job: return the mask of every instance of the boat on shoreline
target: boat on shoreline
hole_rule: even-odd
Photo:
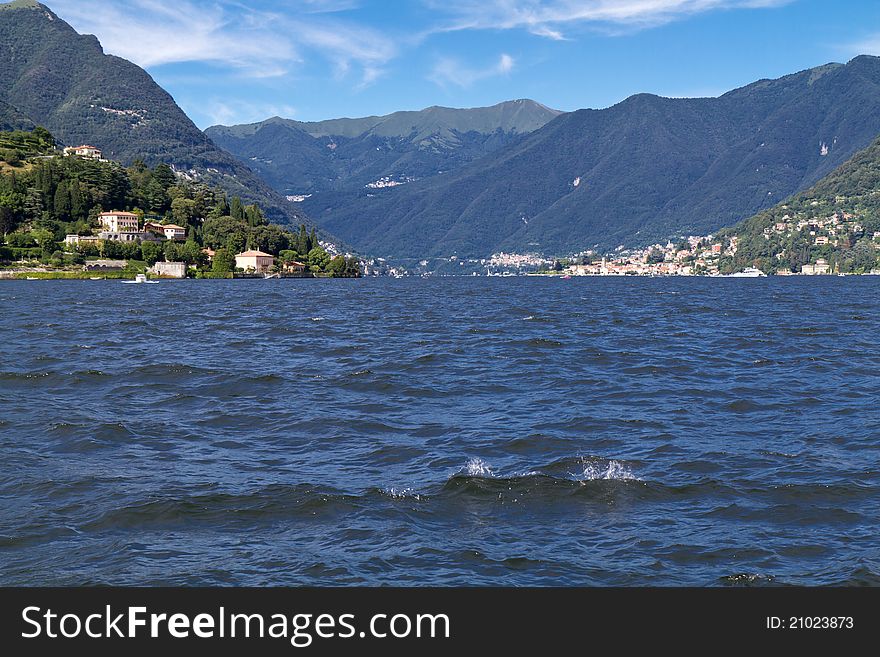
[[[766,277],[766,274],[762,271],[756,268],[752,267],[747,267],[743,271],[730,274],[724,277],[737,278],[751,278]]]

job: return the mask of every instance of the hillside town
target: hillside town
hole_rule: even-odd
[[[309,231],[304,223],[295,231],[270,222],[258,204],[248,204],[236,195],[230,199],[222,189],[188,179],[170,166],[160,163],[151,168],[138,160],[128,167],[105,158],[101,148],[90,144],[61,148],[47,130],[36,128],[31,131],[4,131],[0,156],[0,168],[8,169],[11,175],[0,175],[0,197],[7,202],[0,210],[0,279],[92,279],[203,278],[262,278],[357,277],[362,274],[358,257],[341,254],[333,244],[319,239],[315,226]]]

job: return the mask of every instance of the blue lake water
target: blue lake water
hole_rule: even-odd
[[[506,279],[197,281],[135,286],[111,282],[0,282],[0,585],[595,585],[880,584],[880,376],[880,278],[797,279]]]

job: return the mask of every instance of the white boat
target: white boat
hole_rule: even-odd
[[[752,267],[748,267],[741,272],[737,272],[729,275],[726,277],[747,278],[766,277],[766,274],[762,271],[756,268]]]
[[[130,284],[157,284],[159,281],[149,281],[145,274],[137,274],[134,281],[122,281],[123,283]]]

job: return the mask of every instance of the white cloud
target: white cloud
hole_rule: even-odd
[[[867,55],[880,56],[880,33],[879,33],[853,43],[843,49],[850,55]]]
[[[501,54],[497,62],[490,66],[483,68],[472,68],[453,58],[442,58],[436,64],[429,78],[440,86],[445,86],[452,84],[464,88],[470,87],[477,82],[489,78],[509,74],[515,67],[515,59],[507,54]]]
[[[424,0],[429,7],[447,16],[449,20],[439,31],[450,31],[474,29],[524,29],[534,34],[556,40],[564,39],[562,28],[579,24],[588,24],[635,28],[643,28],[661,25],[682,17],[714,10],[778,7],[795,0]]]
[[[251,77],[270,77],[283,75],[293,68],[303,66],[312,55],[327,60],[339,71],[352,71],[360,76],[362,84],[375,79],[384,64],[397,55],[396,46],[384,35],[368,27],[349,23],[336,14],[358,6],[353,0],[298,0],[299,11],[279,13],[258,3],[242,3],[236,0],[218,0],[211,2],[196,0],[121,0],[111,3],[101,0],[54,0],[52,4],[57,13],[81,32],[96,34],[107,52],[128,59],[144,67],[186,62],[203,62],[223,64]]]
[[[290,105],[258,104],[245,101],[213,98],[206,103],[199,103],[198,109],[209,121],[211,125],[230,125],[260,122],[270,117],[277,116],[284,118],[294,118],[297,114],[297,108]]]

